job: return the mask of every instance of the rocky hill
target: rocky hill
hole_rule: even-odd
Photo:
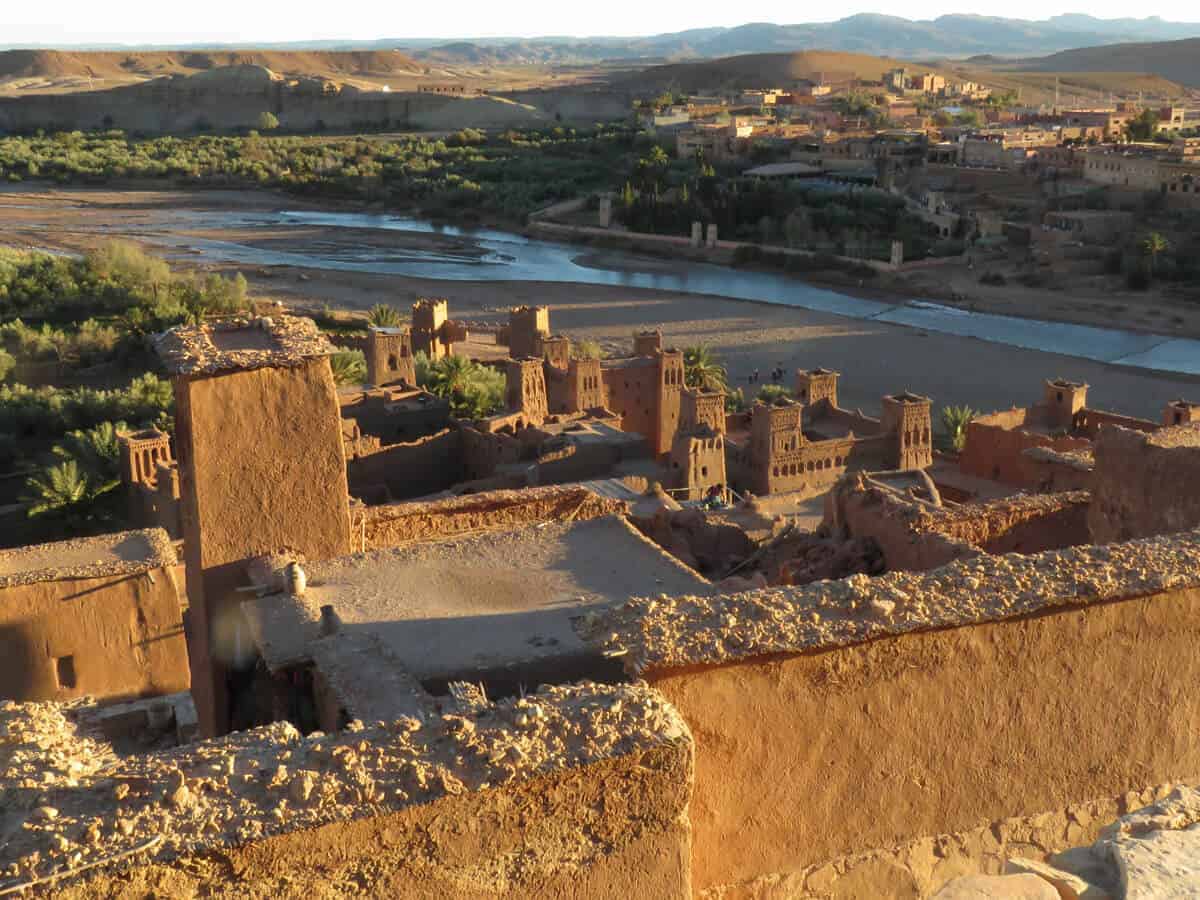
[[[1151,43],[1132,43],[1070,50],[1037,59],[1025,59],[1013,64],[1026,71],[1070,73],[1098,72],[1147,74],[1157,76],[1194,88],[1200,88],[1200,37],[1185,40]]]

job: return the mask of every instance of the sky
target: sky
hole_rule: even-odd
[[[31,44],[58,46],[95,43],[168,44],[224,43],[558,35],[644,35],[713,26],[730,26],[753,22],[787,23],[826,21],[865,11],[914,18],[913,5],[884,0],[818,8],[774,0],[748,5],[722,5],[673,0],[646,3],[641,0],[610,0],[599,4],[540,0],[503,3],[462,0],[452,4],[361,0],[344,7],[317,0],[208,0],[194,5],[157,0],[56,0],[42,3],[0,0],[0,46]],[[1085,12],[1103,18],[1156,15],[1168,20],[1190,22],[1200,20],[1200,10],[1189,0],[1148,0],[1133,7],[1123,0],[1067,0],[976,0],[958,4],[936,0],[919,8],[922,19],[956,11],[1036,20],[1064,12]]]

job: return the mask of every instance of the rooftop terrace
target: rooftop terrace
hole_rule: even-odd
[[[113,533],[0,551],[0,588],[53,580],[95,578],[119,575],[132,575],[177,564],[177,557],[165,531],[156,528]]]
[[[333,346],[310,318],[279,315],[274,317],[247,318],[243,317],[206,323],[196,326],[178,326],[165,332],[156,339],[156,349],[171,374],[191,375],[212,374],[223,371],[295,366],[308,359],[332,354]]]

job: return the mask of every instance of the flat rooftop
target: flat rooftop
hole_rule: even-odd
[[[243,603],[269,667],[290,664],[308,655],[322,605],[332,605],[341,621],[340,636],[372,635],[386,653],[421,681],[474,680],[486,673],[544,673],[603,659],[576,636],[571,619],[615,607],[633,596],[710,593],[712,584],[652,543],[621,517],[609,516],[583,522],[553,523],[370,552],[307,565],[308,589],[299,603],[277,594]]]
[[[93,578],[135,574],[177,564],[177,558],[168,535],[161,528],[119,532],[0,551],[0,588],[57,580]]]
[[[311,319],[284,315],[270,317],[240,317],[192,326],[178,326],[156,337],[155,346],[165,366],[172,374],[193,375],[271,367],[296,366],[308,359],[332,354],[334,348]]]

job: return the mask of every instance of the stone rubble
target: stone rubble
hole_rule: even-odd
[[[1137,597],[1165,591],[1200,587],[1200,531],[1189,532],[1113,545],[1074,547],[1028,555],[980,556],[957,560],[941,568],[921,573],[897,572],[873,578],[860,574],[841,580],[723,595],[634,598],[576,626],[582,638],[609,656],[622,656],[630,674],[689,665],[719,663],[772,654],[848,646],[884,636],[1012,618],[1050,608]]]
[[[39,878],[98,864],[122,856],[140,863],[149,858],[162,860],[342,820],[366,817],[439,798],[576,767],[691,738],[685,723],[657,693],[642,685],[581,685],[544,687],[539,693],[424,720],[410,717],[367,725],[355,721],[335,736],[316,732],[304,738],[286,721],[161,753],[119,758],[108,745],[81,732],[78,714],[91,704],[0,703],[0,892]]]

